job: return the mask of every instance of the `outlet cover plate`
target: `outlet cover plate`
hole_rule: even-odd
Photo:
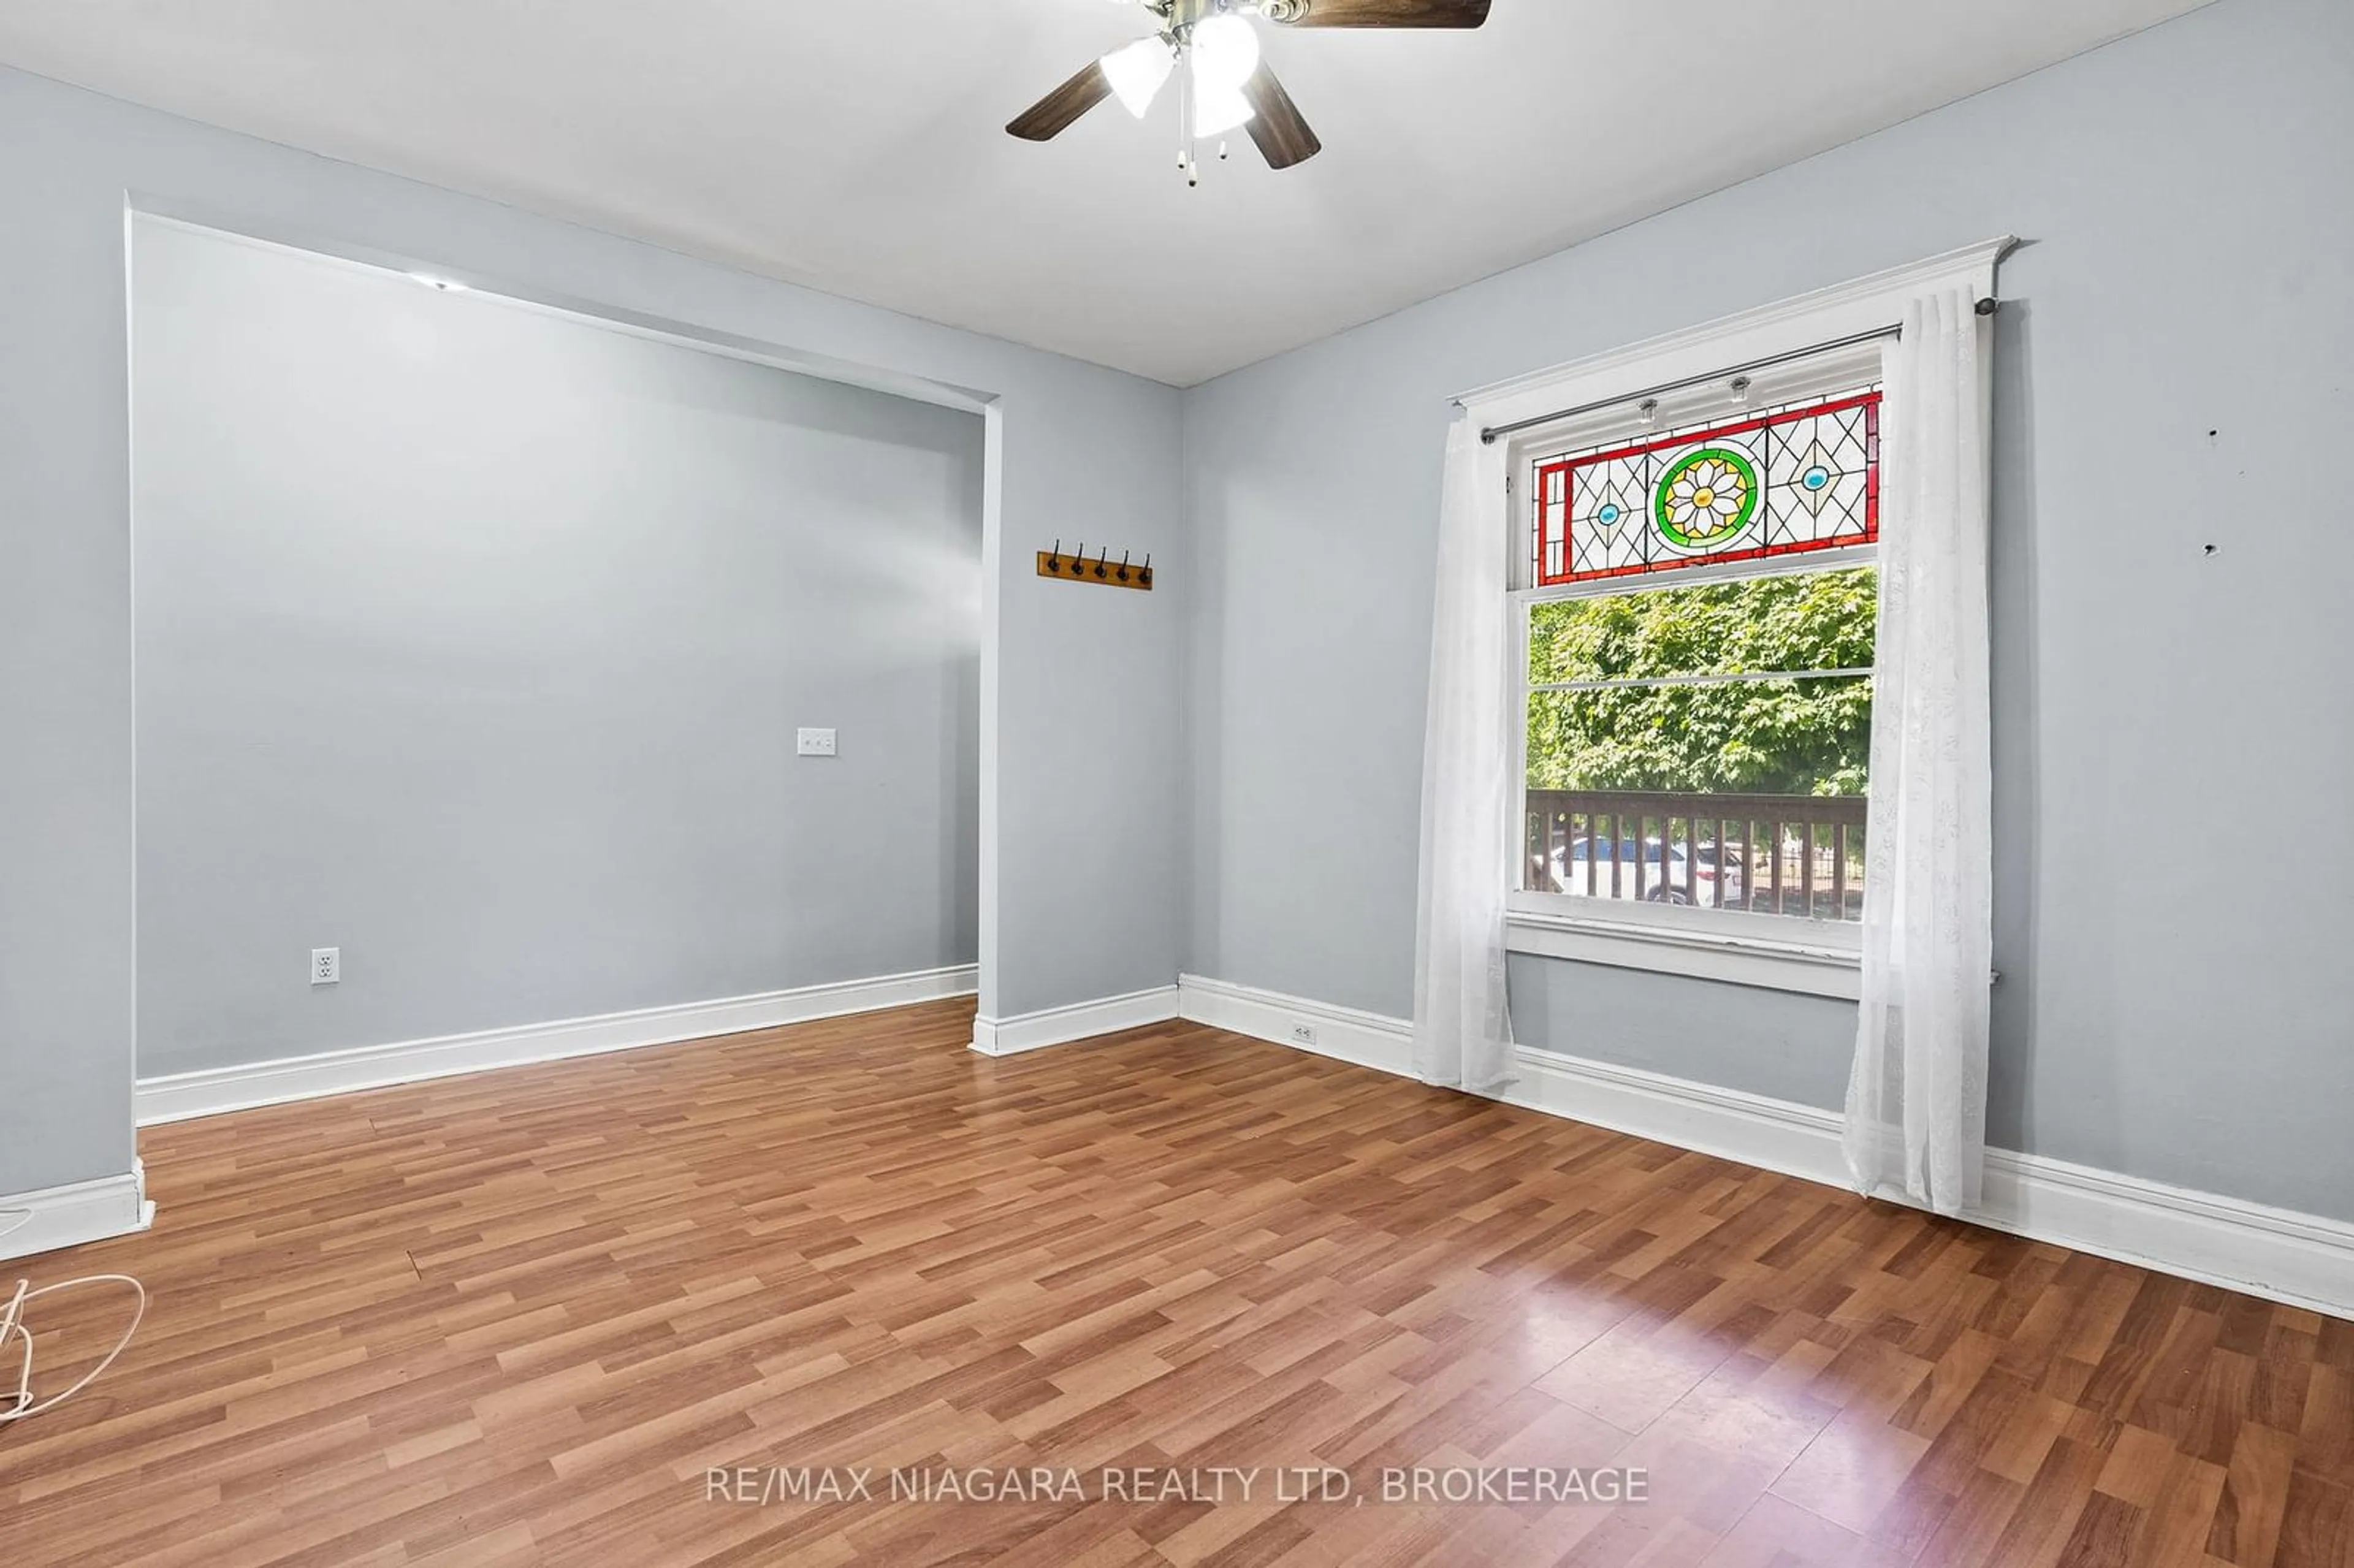
[[[804,757],[817,757],[831,758],[837,755],[836,730],[831,727],[822,728],[802,727],[798,730],[798,755]]]
[[[313,986],[334,985],[340,982],[340,950],[336,947],[312,949],[310,971],[311,982]]]

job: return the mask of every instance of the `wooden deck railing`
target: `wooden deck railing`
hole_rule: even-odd
[[[1865,798],[1532,789],[1526,793],[1525,885],[1527,889],[1852,921],[1861,918],[1868,802]]]

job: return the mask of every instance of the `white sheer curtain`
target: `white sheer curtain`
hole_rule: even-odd
[[[1911,303],[1886,377],[1883,514],[1859,1033],[1847,1106],[1844,1147],[1856,1187],[1954,1214],[1978,1202],[1983,1168],[1990,973],[1991,870],[1986,388],[1981,321],[1970,292],[1955,289]]]
[[[1505,493],[1504,448],[1481,444],[1470,418],[1456,423],[1447,444],[1437,570],[1436,604],[1423,785],[1414,1040],[1416,1071],[1425,1082],[1481,1093],[1497,1093],[1515,1079],[1506,992],[1506,898],[1516,852],[1514,747],[1505,711],[1511,661],[1517,649],[1509,599],[1511,539]]]

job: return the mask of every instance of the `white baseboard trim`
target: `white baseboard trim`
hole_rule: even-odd
[[[11,1195],[0,1195],[0,1260],[13,1259],[146,1230],[154,1220],[154,1205],[145,1198],[143,1166],[134,1159],[133,1170],[122,1174]],[[25,1211],[28,1219],[10,1211]]]
[[[2039,1156],[1989,1149],[1981,1211],[1969,1216],[1996,1229],[2354,1320],[2354,1224]]]
[[[956,966],[869,980],[816,985],[756,995],[501,1029],[141,1079],[134,1095],[135,1118],[141,1127],[469,1073],[758,1030],[970,994],[978,987],[976,966]]]
[[[2354,1319],[2354,1224],[2033,1155],[1990,1150],[1981,1208],[1967,1217],[1988,1227],[2338,1317]],[[1517,1051],[1522,1080],[1505,1098],[1516,1105],[1836,1187],[1848,1185],[1838,1112],[1524,1046]],[[1411,1076],[1411,1026],[1407,1022],[1187,975],[1181,980],[1180,1014],[1190,1021]],[[1303,1021],[1316,1026],[1314,1041],[1295,1040],[1292,1033]]]
[[[1516,1049],[1521,1081],[1503,1097],[1529,1108],[1836,1187],[1848,1185],[1838,1113],[1659,1074],[1522,1046]]]
[[[1170,986],[998,1019],[976,1018],[971,1049],[986,1055],[1008,1056],[1172,1020],[1178,1016],[1179,988]]]
[[[1180,1016],[1190,1021],[1407,1077],[1413,1077],[1411,1025],[1407,1021],[1187,974],[1179,977]]]

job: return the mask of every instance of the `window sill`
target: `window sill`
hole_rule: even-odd
[[[1860,997],[1861,955],[1855,949],[1813,943],[1573,916],[1514,911],[1507,918],[1507,945],[1509,951],[1850,1001]]]

